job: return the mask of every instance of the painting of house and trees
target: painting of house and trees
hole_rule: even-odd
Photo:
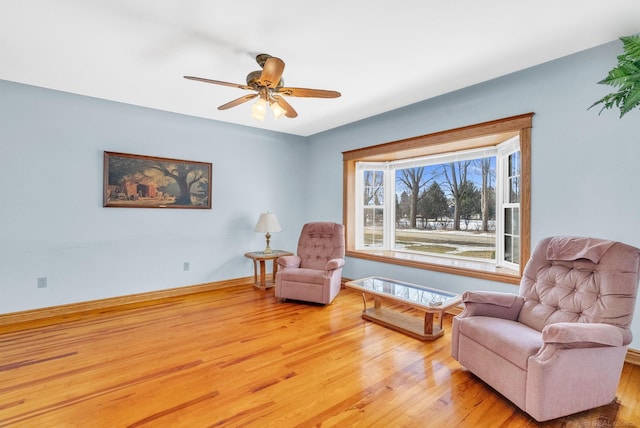
[[[211,188],[212,164],[203,162],[181,160],[111,152],[104,151],[104,207],[166,208],[192,208],[211,209]]]

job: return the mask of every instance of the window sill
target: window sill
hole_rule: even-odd
[[[455,275],[459,275],[519,285],[521,279],[519,273],[509,269],[498,267],[493,264],[474,261],[449,258],[395,251],[375,250],[346,250],[346,256],[368,260],[446,273]]]

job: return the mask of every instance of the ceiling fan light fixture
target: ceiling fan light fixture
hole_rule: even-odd
[[[270,101],[270,106],[275,119],[279,119],[281,117],[286,114],[286,110],[276,101]]]
[[[252,107],[252,112],[251,116],[255,119],[260,121],[264,121],[266,113],[266,108],[267,104],[266,100],[265,100],[261,98],[256,101],[256,102]]]

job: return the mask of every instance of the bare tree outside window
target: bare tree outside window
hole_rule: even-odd
[[[404,185],[409,197],[409,213],[408,215],[409,227],[413,228],[417,228],[418,204],[421,197],[421,191],[425,188],[428,183],[432,181],[433,177],[425,177],[425,167],[417,167],[419,168],[401,169],[397,175],[397,180]]]

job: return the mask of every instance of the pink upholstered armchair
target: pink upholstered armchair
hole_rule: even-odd
[[[342,269],[344,265],[345,249],[344,226],[340,224],[328,222],[315,222],[304,225],[298,242],[297,255],[280,257],[277,261],[279,268],[276,274],[275,287],[275,297],[282,299],[289,299],[328,304],[336,297],[340,290]]]
[[[451,354],[461,364],[538,421],[545,421],[607,404],[614,400],[628,345],[632,338],[630,325],[634,311],[640,268],[640,249],[617,242],[577,237],[555,237],[545,239],[538,244],[525,268],[518,295],[492,292],[467,292],[463,294],[464,311],[453,319]]]

